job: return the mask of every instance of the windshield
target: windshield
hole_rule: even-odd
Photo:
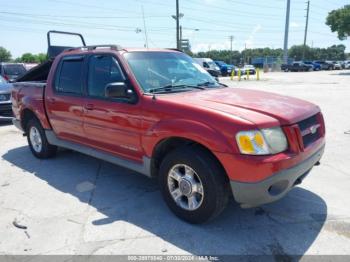
[[[216,66],[215,62],[211,61],[207,61],[207,64],[210,66],[208,67],[213,69],[217,68],[217,64]]]
[[[216,61],[215,63],[220,66],[224,66],[227,64],[222,61]]]
[[[141,87],[145,92],[149,92],[155,89],[161,88],[165,86],[199,86],[204,85],[207,87],[218,87],[220,86],[213,77],[209,74],[189,56],[183,53],[169,52],[129,52],[124,55],[136,78]]]
[[[22,75],[27,72],[26,71],[23,65],[19,64],[13,64],[9,65],[4,65],[4,71],[6,75]]]

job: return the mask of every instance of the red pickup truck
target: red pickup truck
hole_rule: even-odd
[[[54,156],[58,147],[71,149],[117,164],[148,176],[158,178],[162,194],[169,208],[179,217],[191,223],[202,223],[216,216],[223,210],[231,196],[244,208],[254,207],[280,199],[292,188],[303,180],[313,166],[318,164],[325,147],[325,125],[319,107],[311,103],[295,98],[254,90],[230,88],[219,83],[187,55],[177,50],[159,49],[129,49],[116,46],[86,46],[84,41],[82,47],[69,49],[49,46],[50,60],[29,72],[16,83],[12,92],[14,124],[27,135],[30,149],[37,158],[46,158]]]

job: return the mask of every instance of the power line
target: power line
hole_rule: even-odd
[[[50,18],[54,17],[63,18],[85,19],[129,19],[142,18],[142,16],[82,16],[70,15],[72,16],[66,15],[57,15],[49,14],[51,15],[43,14],[38,14],[15,12],[4,11],[0,11],[0,13],[10,15],[26,16],[35,17],[46,17]],[[160,15],[154,15],[150,16],[145,16],[145,18],[168,18],[168,16]]]

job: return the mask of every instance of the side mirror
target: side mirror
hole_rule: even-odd
[[[105,96],[109,98],[118,98],[130,100],[130,102],[133,102],[134,101],[136,97],[133,90],[129,88],[128,87],[125,82],[113,82],[115,83],[110,83],[106,85],[105,90]]]

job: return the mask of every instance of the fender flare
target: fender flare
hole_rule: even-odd
[[[154,150],[157,146],[160,143],[166,139],[173,138],[181,138],[193,141],[204,146],[213,152],[233,153],[234,149],[233,144],[233,138],[231,142],[218,130],[203,123],[191,120],[183,119],[168,119],[157,123],[148,130],[145,135],[141,138],[145,153],[148,157],[152,157]]]

